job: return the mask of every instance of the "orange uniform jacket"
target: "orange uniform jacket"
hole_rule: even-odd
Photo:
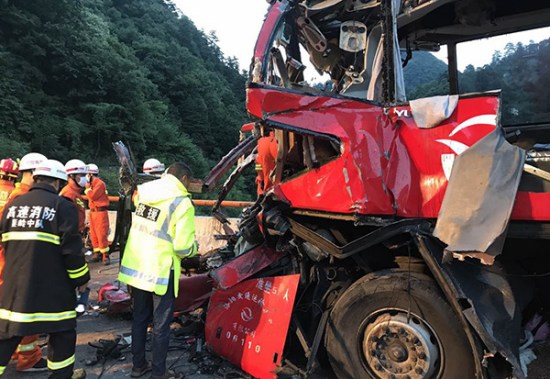
[[[108,254],[109,250],[109,243],[108,239],[109,229],[109,221],[107,209],[109,205],[108,195],[105,183],[100,179],[96,177],[93,177],[91,182],[87,186],[85,193],[88,199],[88,203],[90,210],[89,216],[90,226],[90,236],[94,252],[95,253]]]
[[[258,187],[258,195],[269,189],[273,184],[271,180],[270,175],[276,164],[277,152],[277,141],[273,132],[270,132],[269,136],[261,137],[258,141],[258,147],[256,161],[257,179],[256,179]]]
[[[84,199],[81,193],[82,188],[76,184],[72,178],[69,178],[68,184],[61,190],[60,195],[72,201],[76,206],[78,210],[79,227],[79,231],[82,232],[84,231],[85,225],[86,212]]]
[[[87,185],[85,192],[88,199],[88,203],[90,210],[97,210],[100,208],[107,208],[110,204],[107,191],[105,183],[101,179],[94,177],[91,183]]]
[[[12,181],[1,179],[0,180],[0,215],[8,201],[10,195],[14,189],[15,187]]]
[[[23,194],[25,194],[29,192],[31,186],[23,183],[17,183],[15,186],[15,188],[11,193],[9,197],[9,201],[11,201],[17,197]]]
[[[2,214],[5,207],[8,203],[11,195],[15,188],[13,182],[11,181],[0,179],[0,220]],[[2,277],[5,262],[4,257],[4,251],[2,246],[0,243],[0,286],[3,282]]]

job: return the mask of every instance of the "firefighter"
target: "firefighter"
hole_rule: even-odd
[[[31,186],[34,182],[33,177],[33,170],[40,164],[47,160],[45,156],[39,153],[32,152],[25,155],[21,159],[19,167],[19,171],[21,176],[21,181],[18,183],[16,183],[16,187],[10,196],[10,200],[20,195],[28,192]]]
[[[4,273],[5,284],[0,288],[0,375],[2,375],[10,358],[23,336],[42,333],[49,333],[47,366],[50,370],[50,379],[84,378],[87,374],[82,370],[73,370],[75,360],[76,326],[76,287],[81,294],[90,278],[89,270],[82,253],[82,242],[77,227],[79,214],[72,203],[56,194],[68,178],[63,164],[54,160],[47,160],[34,170],[35,182],[28,193],[20,196],[13,200],[4,211],[0,226],[6,261]]]
[[[79,232],[84,235],[86,216],[86,207],[82,193],[87,183],[87,173],[88,173],[86,164],[82,161],[77,159],[71,159],[64,165],[68,176],[68,181],[66,186],[61,190],[60,195],[72,201],[76,206],[78,210],[78,224]]]
[[[257,194],[260,195],[269,189],[273,184],[271,178],[271,174],[276,165],[277,151],[278,148],[276,139],[272,130],[268,132],[264,132],[264,136],[260,137],[257,142],[258,146],[257,149],[256,166],[257,176],[256,180],[257,188]]]
[[[15,180],[17,179],[19,170],[16,162],[9,158],[0,160],[0,213],[8,201],[9,200],[9,196],[15,188]]]
[[[180,378],[178,374],[166,369],[166,357],[168,349],[170,326],[173,315],[174,301],[178,294],[179,277],[181,272],[181,259],[197,255],[197,246],[195,239],[194,208],[187,190],[191,176],[191,170],[183,163],[174,163],[168,168],[167,173],[162,178],[140,185],[137,192],[135,213],[124,253],[118,278],[122,282],[133,287],[133,307],[132,346],[133,362],[132,377],[139,377],[152,370],[152,379]],[[153,361],[152,365],[145,359],[145,344],[148,325],[152,315],[153,321],[153,337],[152,341]]]
[[[93,249],[93,255],[90,261],[95,262],[102,261],[104,265],[110,264],[108,235],[109,233],[109,220],[108,213],[109,201],[108,194],[105,183],[98,177],[99,170],[97,165],[92,163],[87,165],[88,173],[88,182],[85,191],[88,200],[89,212],[90,233]]]
[[[22,372],[36,372],[47,371],[47,362],[42,356],[42,351],[38,343],[38,335],[25,336],[17,347],[16,352],[12,358],[17,360],[16,370]],[[47,158],[41,154],[37,153],[28,153],[20,160],[19,172],[21,175],[21,181],[16,184],[15,188],[9,196],[7,207],[17,197],[28,192],[31,186],[34,182],[32,175],[35,168],[40,164],[44,162]],[[0,244],[0,285],[2,282],[2,273],[4,265],[4,257],[3,249]],[[3,207],[0,211],[0,215],[3,209]]]
[[[154,158],[150,158],[145,161],[143,165],[143,173],[144,173],[159,177],[162,175],[165,170],[165,165],[158,160]]]
[[[14,183],[18,175],[18,167],[16,162],[9,158],[0,160],[0,216],[9,200],[9,197],[15,188]],[[2,283],[2,274],[4,266],[4,259],[2,245],[0,245],[0,286]]]

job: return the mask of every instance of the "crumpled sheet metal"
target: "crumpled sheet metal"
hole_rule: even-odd
[[[444,96],[437,96],[413,100],[409,102],[412,115],[418,127],[423,129],[432,128],[437,126],[450,117],[455,110],[458,104],[459,96],[457,95],[448,95]]]
[[[447,184],[446,172],[451,172],[452,158],[495,129],[499,98],[495,93],[472,96],[460,99],[456,111],[438,127],[429,129],[419,129],[411,115],[410,108],[404,106],[396,107],[392,113],[373,103],[338,97],[312,96],[290,90],[266,86],[253,85],[247,89],[247,106],[250,113],[282,128],[286,125],[291,130],[304,133],[311,132],[335,137],[341,142],[341,156],[313,170],[304,170],[275,185],[274,191],[277,197],[289,202],[292,207],[297,208],[347,214],[351,213],[431,218],[437,218]]]
[[[260,245],[246,252],[215,270],[211,271],[210,275],[216,282],[219,287],[226,290],[234,286],[258,272],[286,255],[286,253],[277,251],[268,247],[267,245]]]
[[[249,89],[247,105],[250,114],[261,115],[268,122],[283,124],[294,130],[300,129],[337,138],[341,143],[341,156],[316,169],[302,172],[276,186],[275,192],[279,198],[288,199],[295,208],[311,209],[337,213],[359,213],[391,215],[395,213],[391,193],[386,190],[383,178],[383,167],[387,160],[384,155],[381,144],[385,133],[395,134],[395,130],[391,131],[390,118],[383,116],[383,109],[378,105],[341,98],[322,96],[309,96],[291,91],[286,91],[258,88]]]
[[[510,144],[505,139],[501,130],[497,129],[482,139],[456,158],[433,235],[448,245],[446,250],[453,253],[460,258],[468,256],[478,258],[485,264],[493,264],[495,256],[501,252],[508,223],[510,219],[522,173],[525,156],[524,150]]]

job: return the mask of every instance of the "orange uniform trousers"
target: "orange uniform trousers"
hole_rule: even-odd
[[[89,214],[90,230],[90,236],[93,248],[94,253],[108,254],[109,250],[109,240],[108,242],[109,224],[108,211],[96,211],[90,210]]]
[[[17,360],[17,364],[16,369],[19,371],[23,371],[31,368],[42,359],[42,351],[37,344],[38,339],[38,335],[33,335],[24,337],[23,338],[12,358]],[[6,204],[0,204],[3,210],[4,206],[9,207],[9,203],[15,198],[20,195],[27,193],[30,187],[25,185],[21,185],[14,189],[13,187],[8,192],[9,197]],[[3,271],[5,261],[4,258],[4,252],[2,247],[0,244],[0,286],[2,282],[1,276]],[[8,188],[2,187],[1,192],[8,191]],[[4,198],[4,195],[0,196]]]

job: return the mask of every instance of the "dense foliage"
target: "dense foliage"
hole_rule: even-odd
[[[467,93],[502,89],[501,117],[504,125],[550,121],[550,64],[550,39],[537,43],[521,44],[508,44],[503,52],[497,51],[493,54],[492,62],[482,67],[475,68],[469,64],[459,76],[459,88],[461,93]],[[417,98],[444,94],[448,93],[447,73],[443,72],[431,82],[416,87],[410,94],[410,98]]]
[[[240,72],[235,58],[225,58],[216,43],[216,35],[206,35],[166,0],[0,0],[0,94],[2,98],[0,105],[0,150],[3,156],[19,157],[29,151],[37,151],[64,162],[72,158],[96,162],[101,167],[118,165],[110,143],[121,139],[130,145],[139,164],[149,157],[155,157],[169,163],[180,158],[190,164],[199,178],[237,143],[240,125],[247,120],[245,110],[245,72]]]

